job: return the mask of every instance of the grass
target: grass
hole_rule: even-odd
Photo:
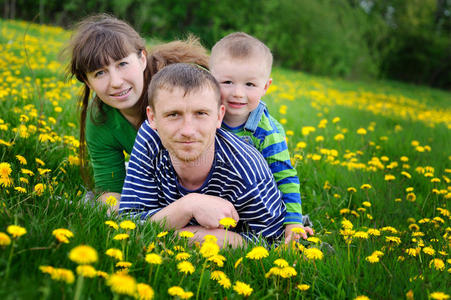
[[[304,211],[312,218],[317,240],[311,239],[290,247],[271,249],[266,257],[256,261],[247,257],[254,246],[233,250],[220,250],[226,261],[222,267],[211,261],[207,263],[198,246],[187,246],[187,241],[171,232],[161,237],[162,228],[154,224],[139,224],[135,230],[114,229],[106,225],[106,209],[85,204],[82,199],[86,191],[78,170],[77,151],[78,118],[76,100],[80,85],[75,80],[64,82],[63,65],[57,56],[70,34],[58,28],[13,21],[0,20],[0,110],[0,233],[0,298],[7,299],[97,298],[103,299],[132,297],[117,292],[116,287],[135,294],[136,284],[126,284],[125,278],[109,286],[105,277],[119,270],[114,259],[105,254],[108,248],[117,248],[123,252],[123,260],[133,264],[125,269],[134,281],[151,285],[157,298],[169,298],[169,287],[180,286],[186,292],[178,296],[205,299],[227,298],[232,299],[244,297],[232,288],[240,281],[250,285],[253,290],[249,297],[255,299],[306,299],[310,298],[347,299],[362,296],[378,299],[413,297],[417,299],[444,299],[449,288],[451,231],[449,206],[451,195],[450,179],[451,175],[450,131],[451,127],[450,92],[391,82],[349,82],[275,68],[273,72],[274,83],[264,98],[272,114],[284,124],[293,161],[300,177]],[[91,245],[99,257],[92,265],[96,270],[105,272],[81,279],[76,270],[77,264],[68,257],[70,251],[80,245]],[[176,255],[181,252],[189,253],[195,272],[185,275],[177,269]],[[266,276],[278,258],[283,258],[296,271],[295,275],[287,269],[278,275]],[[41,270],[41,265],[67,269],[75,278],[52,275]],[[59,242],[52,233],[56,228],[66,228],[74,234],[67,243]],[[224,271],[232,286],[226,289],[210,277],[217,270]],[[16,238],[9,233],[10,245],[5,236],[8,226],[13,224],[26,228],[27,233]],[[162,256],[162,265],[152,265],[145,260],[149,252]],[[117,233],[129,233],[129,238],[123,241],[112,239]],[[323,257],[313,258],[309,251],[319,251]],[[306,283],[308,290],[302,291],[297,287]],[[24,156],[26,164],[20,163],[17,155]],[[124,220],[113,218],[118,224]]]

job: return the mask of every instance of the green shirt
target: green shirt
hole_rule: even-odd
[[[89,109],[86,121],[86,140],[91,162],[93,167],[96,192],[112,192],[121,193],[126,174],[124,151],[129,154],[131,153],[137,133],[137,131],[134,127],[118,110],[103,103],[103,109],[106,114],[106,118],[104,123],[98,122],[93,122],[91,115],[91,110],[94,120],[99,120],[94,110]]]

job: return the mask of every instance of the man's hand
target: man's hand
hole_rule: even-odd
[[[220,226],[219,221],[222,219],[227,217],[232,218],[238,223],[239,217],[237,212],[232,203],[219,197],[201,194],[195,194],[190,194],[190,202],[192,215],[200,225],[208,229],[219,228]]]
[[[313,229],[309,227],[305,227],[301,224],[287,224],[285,228],[285,244],[291,243],[289,242],[292,241],[296,241],[300,239],[302,236],[303,240],[308,238],[307,233],[309,233],[309,235],[314,235]],[[294,228],[296,232],[297,231],[299,231],[299,233],[292,231]]]

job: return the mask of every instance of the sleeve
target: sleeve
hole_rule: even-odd
[[[240,222],[243,222],[244,228],[248,227],[250,231],[249,233],[243,232],[239,234],[248,240],[252,237],[259,236],[266,238],[278,238],[283,232],[283,222],[285,215],[285,206],[281,200],[282,196],[269,172],[267,177],[261,178],[251,185],[240,195],[235,203],[235,206],[240,217]]]
[[[123,150],[120,145],[115,139],[111,132],[108,128],[107,124],[95,125],[88,115],[86,122],[86,140],[90,158],[94,174],[95,187],[97,192],[112,192],[121,193],[122,187],[125,177],[125,170]]]
[[[271,117],[269,118],[270,126],[274,129],[259,136],[263,136],[263,140],[260,144],[260,151],[267,162],[277,184],[278,189],[282,192],[282,199],[286,206],[286,214],[284,224],[298,223],[302,223],[302,211],[300,191],[300,183],[296,171],[292,165],[285,136],[284,131],[279,129],[283,127],[274,119]]]
[[[162,208],[158,200],[158,184],[155,178],[155,169],[152,163],[158,152],[156,141],[156,134],[145,130],[141,128],[136,139],[130,158],[127,173],[122,191],[119,210],[119,214],[126,214],[130,216],[145,219],[150,217]]]

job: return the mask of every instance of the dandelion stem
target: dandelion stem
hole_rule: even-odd
[[[224,249],[226,245],[227,238],[228,226],[225,231],[224,239],[222,249]]]
[[[5,279],[8,279],[10,270],[10,268],[12,260],[14,247],[15,243],[15,239],[13,237],[10,250],[10,254],[9,256],[7,265],[5,275]]]
[[[156,279],[157,281],[160,266],[159,264],[157,267],[157,269],[155,273],[155,277],[153,283],[154,287],[156,284]]]
[[[198,299],[199,295],[200,288],[202,283],[202,280],[204,272],[206,265],[207,261],[206,259],[203,265],[200,277],[198,286],[196,294],[196,300]]]
[[[76,289],[75,293],[74,300],[78,300],[82,298],[81,297],[83,286],[84,277],[80,275],[79,275],[77,279]]]

